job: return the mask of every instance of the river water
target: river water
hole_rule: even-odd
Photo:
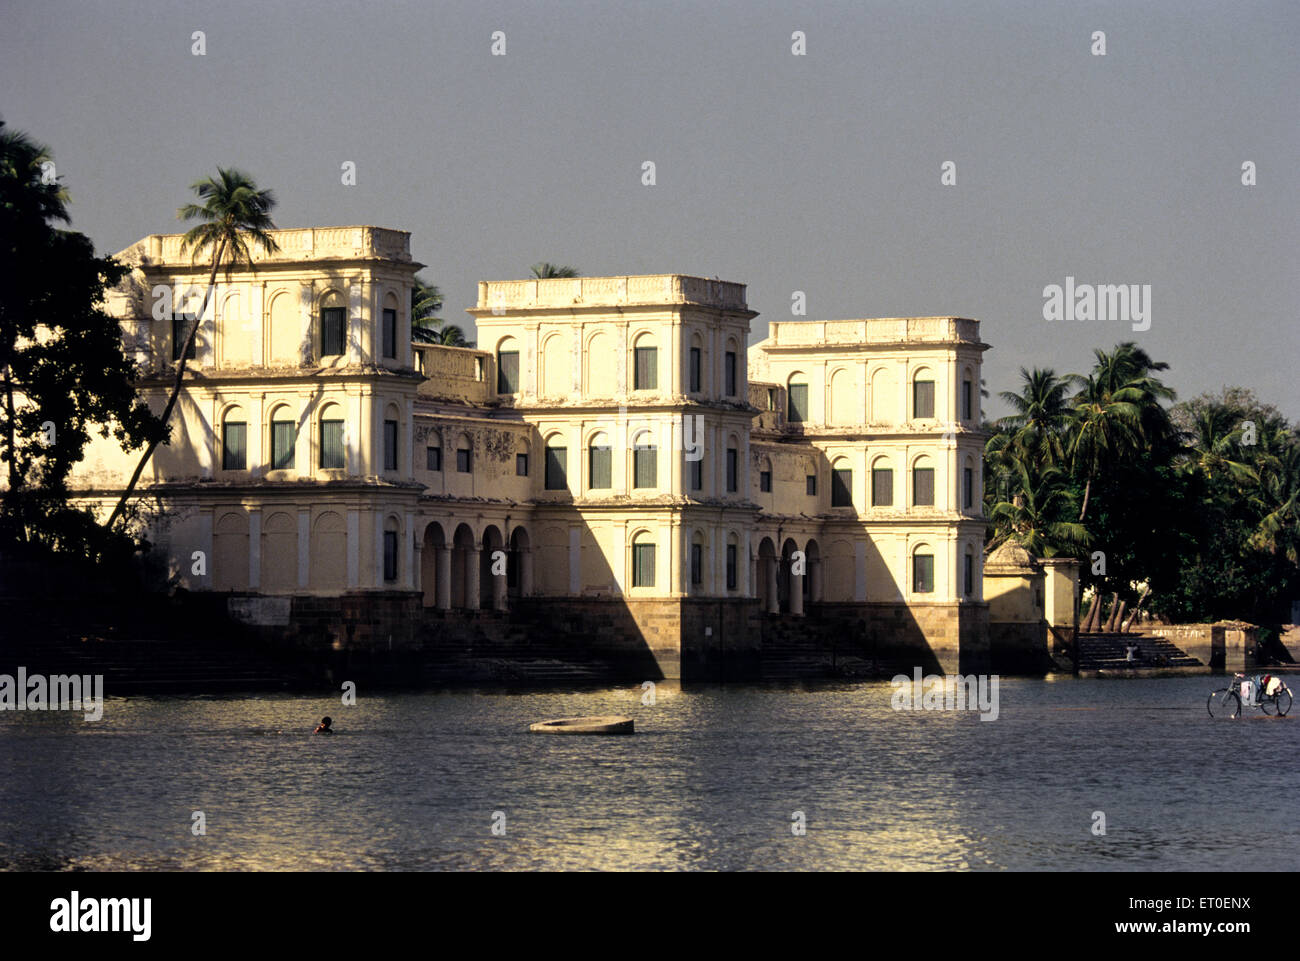
[[[337,869],[1034,870],[1293,869],[1300,855],[1298,717],[1213,721],[1206,714],[1204,697],[1224,680],[1203,676],[1114,681],[1001,679],[998,719],[983,722],[973,713],[892,710],[889,683],[659,688],[651,706],[637,687],[580,692],[359,694],[356,706],[303,696],[109,698],[101,721],[85,722],[80,713],[0,713],[0,869]],[[638,727],[633,737],[571,737],[528,734],[528,723],[551,717],[608,713],[630,714]],[[334,737],[310,736],[311,726],[325,713],[336,720]],[[207,833],[191,831],[200,810]],[[793,833],[801,811],[806,833]]]

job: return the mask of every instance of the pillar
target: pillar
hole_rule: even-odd
[[[533,593],[533,564],[530,550],[518,551],[518,561],[520,565],[519,581],[520,595],[526,597]]]
[[[777,568],[778,561],[774,557],[763,560],[765,567],[764,575],[767,587],[767,613],[774,614],[779,613],[779,602]]]
[[[492,609],[499,612],[507,610],[507,593],[508,583],[506,573],[499,574],[492,573]]]
[[[790,576],[790,614],[797,616],[802,616],[804,612],[803,601],[803,584],[805,575],[801,574],[795,574],[792,569]]]
[[[435,605],[438,610],[447,611],[451,606],[451,584],[452,548],[448,546],[436,547],[435,567]]]
[[[820,602],[822,599],[822,571],[820,558],[816,558],[809,562],[809,598],[811,602]]]
[[[465,549],[465,601],[467,610],[478,610],[480,606],[480,580],[481,548],[477,543]]]

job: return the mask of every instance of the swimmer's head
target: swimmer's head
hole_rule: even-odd
[[[321,726],[328,728],[332,723],[332,719],[328,716],[322,717]]]

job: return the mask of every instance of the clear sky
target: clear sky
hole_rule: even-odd
[[[467,326],[478,280],[522,277],[540,259],[577,266],[586,275],[682,272],[748,283],[757,340],[770,319],[791,319],[792,291],[806,292],[808,320],[949,313],[981,319],[989,390],[1012,388],[1019,365],[1084,370],[1094,349],[1132,338],[1173,368],[1166,377],[1183,398],[1230,383],[1249,387],[1300,421],[1300,306],[1297,89],[1300,76],[1300,6],[1292,0],[1124,2],[695,2],[396,2],[351,0],[118,2],[0,0],[0,117],[50,146],[72,200],[73,225],[111,253],[152,232],[173,232],[190,183],[222,166],[240,166],[278,194],[278,226],[369,224],[412,230],[413,253],[447,296],[443,316]],[[1150,330],[1136,332],[1127,321],[1044,321],[1044,287],[1075,283],[1151,285]],[[356,163],[356,186],[341,184],[345,161]],[[493,31],[505,33],[505,56],[492,56]],[[1106,55],[1093,55],[1093,31],[1105,31]],[[206,55],[192,55],[193,32],[205,32]],[[1256,164],[1256,186],[1242,185],[1244,162]],[[655,163],[656,185],[642,185],[643,162]],[[955,163],[956,185],[940,183],[944,162]],[[792,54],[793,32],[806,35],[806,56]]]

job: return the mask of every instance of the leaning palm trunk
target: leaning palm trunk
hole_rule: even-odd
[[[223,239],[214,256],[209,281],[203,302],[181,350],[175,378],[169,398],[160,418],[164,427],[168,424],[181,392],[189,353],[196,340],[197,333],[210,302],[221,260],[225,250],[225,243]],[[126,487],[105,526],[111,528],[122,514],[135,489],[142,474],[163,436],[161,430],[158,435],[148,443]]]

